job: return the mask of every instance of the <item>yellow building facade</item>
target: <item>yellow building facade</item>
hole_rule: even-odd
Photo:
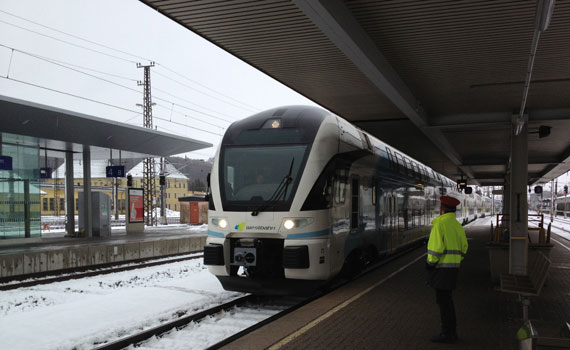
[[[41,216],[60,216],[65,215],[65,181],[62,175],[61,178],[44,179],[41,183],[41,189],[44,193],[41,196]],[[180,205],[177,199],[193,194],[188,189],[188,178],[184,175],[176,170],[172,165],[168,165],[166,169],[165,202],[166,208],[175,211],[180,211]],[[102,175],[95,173],[91,180],[91,187],[92,191],[102,192],[108,195],[112,199],[113,214],[114,212],[114,199],[113,195],[114,179],[96,175]],[[118,202],[119,214],[125,214],[125,205],[127,182],[126,178],[117,178],[118,184]],[[131,169],[128,173],[133,176],[133,182],[132,187],[137,188],[143,188],[142,165],[140,164]],[[78,209],[78,193],[83,191],[83,178],[74,178],[74,202],[76,214]],[[156,201],[155,207],[160,208],[160,188],[158,176],[155,180],[154,190]],[[81,169],[79,169],[73,176],[82,175]],[[59,170],[58,174],[64,174],[64,170]],[[74,168],[78,167],[81,168],[79,164],[74,164]],[[92,164],[92,173],[94,168]]]

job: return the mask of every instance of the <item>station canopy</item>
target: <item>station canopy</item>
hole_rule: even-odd
[[[213,146],[208,143],[159,131],[65,110],[21,100],[0,96],[0,132],[34,137],[38,139],[38,146],[41,150],[41,157],[46,152],[48,159],[57,158],[65,158],[65,152],[70,151],[74,153],[74,159],[82,159],[84,147],[89,147],[92,160],[127,159],[139,159],[147,157],[164,157],[193,151]]]
[[[537,3],[514,1],[380,1],[358,0],[230,1],[142,0],[142,2],[321,105],[386,142],[453,179],[465,174],[473,185],[502,185],[508,170],[512,121],[521,108],[531,49],[537,26]],[[570,2],[557,1],[548,28],[540,33],[525,112],[528,122],[528,164],[529,184],[545,182],[569,171],[570,143],[570,66],[567,61],[570,56]],[[540,126],[551,133],[546,137],[539,137]]]

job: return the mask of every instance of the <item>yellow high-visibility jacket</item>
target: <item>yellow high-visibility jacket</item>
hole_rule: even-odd
[[[465,232],[462,226],[457,220],[454,212],[450,212],[439,216],[432,221],[433,226],[430,235],[427,248],[427,263],[438,268],[459,268],[464,257],[467,252],[468,246]]]

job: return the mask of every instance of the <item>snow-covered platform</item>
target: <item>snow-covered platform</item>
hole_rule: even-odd
[[[0,278],[22,276],[49,271],[54,271],[82,267],[95,266],[170,255],[202,251],[206,240],[207,226],[171,225],[154,227],[146,227],[144,233],[138,234],[127,234],[124,227],[113,227],[111,237],[94,237],[88,238],[66,237],[64,231],[46,232],[39,241],[24,242],[20,241],[13,244],[7,241],[0,245]]]
[[[434,291],[426,285],[425,258],[425,247],[418,249],[319,299],[227,345],[222,349],[439,349],[448,348],[450,345],[430,343],[430,338],[440,332],[440,318]],[[472,349],[518,349],[516,334],[522,323],[522,307],[516,296],[500,293],[491,282],[488,252],[486,246],[490,233],[490,219],[483,219],[469,225],[466,229],[469,242],[469,251],[461,269],[458,287],[453,293],[457,315],[459,341],[456,345],[461,348]],[[561,328],[570,318],[570,242],[559,236],[553,235],[552,263],[547,281],[540,296],[531,300],[529,316],[541,337],[560,337]]]

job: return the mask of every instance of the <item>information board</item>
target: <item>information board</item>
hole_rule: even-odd
[[[129,217],[129,223],[137,223],[144,222],[144,190],[141,188],[128,188],[128,195]]]
[[[12,159],[12,157],[8,156],[0,156],[0,170],[9,170],[9,171],[13,170]]]
[[[106,169],[106,176],[107,178],[116,177],[125,177],[125,167],[123,166],[107,166]]]
[[[40,168],[40,178],[51,178],[52,173],[52,169],[50,168]]]

